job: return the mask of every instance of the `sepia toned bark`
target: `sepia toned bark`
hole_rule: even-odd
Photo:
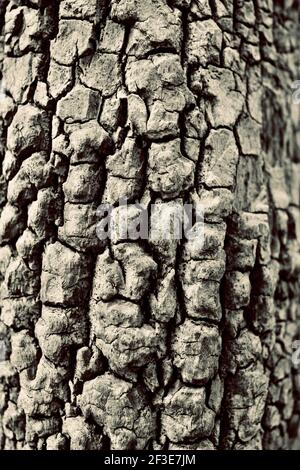
[[[300,449],[300,373],[295,346],[300,334],[300,101],[295,100],[295,83],[300,77],[300,2],[291,0],[0,0],[0,59],[1,79],[0,102],[0,279],[1,283],[0,350],[0,448],[5,449],[89,450],[98,449],[212,450],[267,449]],[[97,234],[100,203],[112,206],[112,219],[135,218],[138,203],[147,207],[150,228],[161,222],[163,213],[188,204],[200,204],[204,212],[204,239],[124,239],[121,235],[102,241]],[[120,202],[128,200],[126,212]]]

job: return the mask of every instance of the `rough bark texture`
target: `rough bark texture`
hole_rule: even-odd
[[[0,192],[1,281],[0,444],[3,449],[266,449],[300,448],[298,433],[300,417],[300,373],[292,361],[293,341],[299,337],[300,299],[300,152],[299,105],[292,104],[292,83],[299,78],[299,3],[293,0],[0,0],[2,86],[0,104],[1,159]],[[100,241],[96,234],[97,208],[102,201],[114,206],[117,215],[119,197],[128,198],[130,212],[136,200],[149,206],[149,220],[163,208],[200,200],[205,209],[204,244],[195,240],[115,240]]]

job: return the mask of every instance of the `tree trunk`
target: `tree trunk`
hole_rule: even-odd
[[[300,301],[300,142],[298,86],[300,50],[298,41],[300,4],[295,0],[0,0],[1,50],[0,141],[0,245],[1,314],[0,329],[0,446],[4,449],[198,449],[300,449],[300,348],[299,335]],[[183,224],[183,213],[193,228],[177,232]]]

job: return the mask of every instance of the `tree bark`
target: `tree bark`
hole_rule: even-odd
[[[299,0],[0,0],[1,49],[0,144],[0,266],[1,294],[0,349],[0,446],[4,449],[167,449],[300,449],[299,425],[300,413],[299,331],[300,211],[300,135],[297,90],[299,74]],[[188,205],[201,209],[203,221],[193,214],[193,236],[154,236],[166,221],[166,215],[182,213]],[[125,221],[133,225],[144,212],[149,230],[143,238],[123,233]],[[104,203],[115,229],[106,239],[100,236],[106,217]]]

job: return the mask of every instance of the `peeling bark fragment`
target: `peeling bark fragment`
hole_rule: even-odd
[[[66,202],[75,203],[87,203],[99,198],[101,187],[101,173],[96,165],[90,164],[80,164],[82,165],[71,166],[68,175],[67,179],[63,186],[64,193],[66,198]]]
[[[89,250],[97,250],[103,246],[106,243],[98,237],[96,229],[98,221],[97,210],[98,205],[94,202],[93,205],[81,204],[66,203],[64,207],[64,223],[62,227],[59,227],[58,234],[60,240],[66,243],[74,249],[81,252],[85,252]],[[82,233],[82,227],[84,227],[84,233]]]
[[[224,69],[208,66],[209,68],[197,70],[192,76],[192,89],[195,93],[203,95],[209,99],[207,113],[209,122],[213,128],[224,126],[232,127],[236,122],[243,108],[244,98],[243,99],[244,90],[237,87],[234,75],[231,71]]]
[[[93,119],[96,119],[98,115],[98,111],[100,104],[100,97],[98,92],[94,90],[89,89],[81,85],[76,85],[69,93],[58,102],[57,111],[57,116],[67,122],[72,122],[77,121],[82,122]]]
[[[251,306],[248,311],[253,327],[257,332],[261,332],[272,331],[274,327],[275,322],[274,313],[274,302],[273,298],[266,296],[260,296],[254,297],[251,301]]]
[[[254,268],[255,262],[256,253],[257,245],[257,240],[253,239],[254,240],[239,239],[235,237],[230,235],[226,241],[226,245],[227,261],[229,269],[236,270],[243,270],[241,269],[250,270]]]
[[[26,441],[30,443],[31,442],[35,442],[39,439],[44,438],[59,431],[61,424],[60,418],[56,417],[52,417],[40,419],[36,419],[29,416],[26,420]]]
[[[247,367],[261,357],[262,352],[262,348],[261,343],[259,337],[250,332],[244,329],[235,340],[228,341],[226,344],[226,351],[224,357],[225,366],[229,367],[229,373],[235,374],[238,369],[243,369]]]
[[[56,434],[49,436],[46,441],[46,449],[49,450],[66,450],[67,448],[67,437],[60,433],[56,433]]]
[[[220,54],[222,43],[222,31],[216,23],[211,18],[210,20],[200,21],[190,23],[188,27],[188,32],[187,53],[190,64],[194,65],[207,66],[208,64],[213,65],[220,65]]]
[[[15,8],[14,2],[11,2],[7,9],[5,17],[5,28],[4,32],[5,46],[5,50],[6,54],[19,56],[29,51],[41,52],[42,50],[43,41],[48,40],[54,33],[55,26],[52,20],[53,16],[53,5],[46,6],[43,10],[30,8],[22,6]]]
[[[260,155],[261,149],[260,141],[257,138],[257,133],[260,132],[260,127],[258,123],[250,116],[244,115],[239,121],[237,127],[237,131],[239,140],[243,154]]]
[[[130,93],[137,93],[147,100],[148,105],[153,105],[154,100],[162,100],[165,104],[165,109],[169,111],[182,111],[187,104],[194,103],[193,95],[186,85],[184,73],[179,59],[177,55],[168,53],[155,55],[149,60],[138,60],[129,57],[126,69],[126,84]]]
[[[18,399],[18,406],[29,416],[43,416],[48,417],[54,415],[58,415],[64,402],[68,401],[69,391],[67,380],[69,374],[67,370],[51,363],[44,358],[42,358],[38,365],[36,374],[34,378],[28,376],[25,370],[20,376],[21,390]]]
[[[191,388],[184,386],[177,382],[174,387],[164,399],[164,408],[162,414],[162,423],[163,431],[170,440],[175,443],[193,442],[194,441],[210,435],[212,431],[214,419],[214,412],[207,408],[205,402],[205,388]]]
[[[12,402],[9,402],[7,408],[4,413],[3,418],[3,431],[6,438],[13,441],[22,442],[25,437],[25,417],[21,410],[19,410],[17,406]]]
[[[82,163],[88,162],[89,163],[98,163],[112,151],[112,142],[111,138],[104,129],[100,126],[96,120],[90,120],[89,122],[82,124],[74,125],[74,127],[70,127],[70,145],[73,152],[71,156],[71,164]]]
[[[180,151],[180,140],[175,140],[164,144],[152,144],[150,151],[149,162],[149,184],[152,190],[161,194],[162,198],[169,198],[178,196],[182,191],[190,189],[193,183],[194,164],[183,156]]]
[[[120,53],[122,49],[124,41],[125,31],[125,27],[122,25],[117,23],[110,20],[107,20],[105,25],[99,46],[99,49],[104,52],[113,53]]]
[[[13,334],[11,340],[12,350],[10,359],[13,366],[20,372],[36,365],[38,356],[38,349],[34,339],[27,330],[22,330],[19,332]]]
[[[22,232],[25,228],[25,215],[23,211],[16,207],[7,203],[1,212],[0,221],[0,237],[1,243],[11,241],[17,238]]]
[[[231,377],[226,397],[226,403],[229,408],[228,410],[230,426],[237,430],[239,436],[242,441],[246,442],[255,437],[260,429],[262,416],[264,412],[264,407],[268,386],[268,380],[259,364],[254,364],[248,369],[243,369],[237,372],[235,376]]]
[[[173,11],[169,10],[168,14],[164,15],[160,14],[160,9],[156,9],[156,11],[144,21],[137,21],[134,26],[129,36],[126,52],[130,55],[137,57],[143,57],[157,48],[175,51],[179,54],[183,35],[181,28],[180,13],[176,10]]]
[[[124,279],[121,267],[118,261],[114,260],[107,249],[103,254],[98,256],[95,267],[95,273],[93,283],[92,298],[96,300],[96,301],[103,300],[105,301],[110,300],[118,295],[122,286],[124,289]]]
[[[249,304],[250,300],[251,283],[250,282],[249,275],[246,273],[241,273],[237,271],[233,271],[226,274],[225,283],[225,289],[228,289],[229,294],[225,301],[225,307],[229,309],[234,309],[238,310],[243,307],[245,307]]]
[[[83,393],[80,398],[79,403],[85,417],[91,417],[99,426],[103,426],[111,441],[112,449],[145,448],[147,444],[155,436],[155,416],[152,412],[141,389],[115,377],[109,373],[106,374],[84,384]],[[128,413],[124,413],[124,409],[128,409]]]
[[[103,440],[102,436],[99,432],[99,429],[96,425],[88,423],[80,416],[75,417],[68,417],[64,420],[62,429],[63,429],[64,434],[70,438],[70,450],[103,450]],[[48,451],[48,445],[47,448]]]
[[[210,188],[209,190],[205,189],[200,186],[198,193],[199,197],[198,201],[201,206],[201,210],[203,211],[203,218],[209,222],[219,222],[223,219],[227,217],[232,211],[233,201],[233,195],[229,189],[223,188]],[[201,181],[198,182],[201,183]]]
[[[33,201],[28,210],[28,226],[36,235],[42,239],[53,235],[56,231],[56,226],[61,225],[62,217],[62,200],[61,193],[51,188],[42,189],[38,191],[36,200]]]
[[[40,265],[40,256],[42,249],[41,245],[42,245],[41,239],[34,233],[30,230],[26,229],[19,238],[16,244],[16,248],[19,256],[25,261],[32,270],[39,269]]]
[[[43,259],[43,269],[41,279],[41,298],[43,302],[49,302],[55,304],[62,304],[66,306],[75,306],[87,298],[89,286],[89,280],[90,258],[86,255],[80,254],[75,252],[58,242],[47,245]],[[60,263],[62,258],[65,263]]]
[[[161,331],[157,328],[155,329],[148,325],[140,326],[137,328],[132,327],[125,328],[121,325],[120,327],[108,326],[104,329],[101,324],[97,333],[96,345],[108,360],[110,368],[119,375],[128,379],[137,380],[137,373],[140,368],[147,365],[152,358],[157,356],[161,356],[160,351],[161,347],[159,343],[163,343],[163,336]],[[104,331],[100,333],[101,329]]]
[[[141,247],[128,243],[124,243],[122,244],[118,244],[113,247],[114,258],[119,262],[125,277],[125,285],[121,288],[119,293],[125,297],[138,302],[149,290],[151,281],[155,275],[157,268],[155,261],[150,256],[145,253]]]
[[[108,97],[114,95],[121,84],[120,75],[120,66],[117,54],[104,53],[96,52],[95,54],[86,57],[80,61],[82,72],[81,81],[88,87],[99,91],[103,96]]]
[[[107,3],[102,0],[99,2],[96,0],[91,0],[87,2],[86,0],[62,0],[60,3],[60,8],[59,12],[61,18],[73,18],[77,17],[80,19],[86,19],[92,21],[94,20],[97,13],[97,3],[103,4]]]
[[[20,107],[14,117],[11,125],[8,130],[8,134],[7,138],[8,144],[8,149],[13,153],[16,158],[26,158],[26,157],[30,151],[32,153],[38,151],[48,150],[49,146],[49,119],[45,111],[41,111],[37,108],[29,104]]]
[[[93,331],[96,336],[104,332],[103,327],[106,326],[114,326],[118,327],[123,326],[124,328],[131,327],[141,327],[143,323],[144,317],[140,307],[136,304],[122,299],[117,299],[111,302],[99,302],[91,301],[90,317]]]
[[[174,364],[179,368],[184,382],[199,385],[203,385],[214,376],[218,369],[218,362],[221,351],[221,340],[216,326],[209,325],[203,322],[196,323],[190,320],[186,320],[176,331],[172,347],[174,352]]]
[[[199,231],[201,235],[200,237],[193,237],[186,242],[184,246],[183,253],[183,259],[186,260],[194,259],[195,260],[207,260],[223,259],[224,254],[223,250],[225,235],[225,224],[221,223],[215,224],[206,223],[203,227],[199,222],[200,227]]]
[[[106,203],[113,204],[120,201],[118,200],[122,198],[129,200],[132,200],[140,194],[142,188],[142,184],[144,161],[144,153],[138,144],[135,139],[127,138],[124,143],[121,149],[108,157],[106,167],[108,172],[106,186],[103,199]]]
[[[59,32],[55,39],[51,44],[51,57],[58,63],[62,65],[72,65],[76,58],[86,55],[91,51],[92,47],[91,41],[93,34],[93,28],[92,24],[86,21],[70,19],[59,21]]]
[[[110,367],[120,375],[126,377],[136,379],[136,373],[138,369],[147,364],[150,359],[158,354],[163,342],[163,332],[158,328],[154,329],[148,325],[144,325],[144,317],[139,306],[133,303],[122,300],[116,300],[108,303],[92,301],[90,308],[90,318],[93,332],[96,338],[96,344],[103,354],[108,360]]]
[[[81,308],[65,309],[54,307],[49,307],[43,306],[40,318],[36,324],[35,329],[35,334],[45,357],[55,364],[68,366],[71,350],[84,344],[87,336],[87,326],[84,312]]]
[[[68,91],[72,84],[72,67],[62,65],[57,63],[53,60],[51,60],[50,63],[47,82],[48,82],[49,90],[50,95],[55,99],[61,98],[64,94]]]
[[[6,271],[5,277],[4,281],[2,285],[2,298],[16,298],[20,297],[33,296],[38,294],[39,288],[39,280],[36,274],[36,272],[29,269],[21,258],[17,257],[17,258],[12,259]]]
[[[76,361],[76,367],[74,376],[76,380],[83,381],[90,380],[96,377],[102,373],[105,369],[105,361],[103,356],[99,350],[95,347],[91,348],[85,346],[77,350]]]
[[[178,311],[178,304],[177,299],[176,288],[175,271],[172,269],[162,280],[158,286],[156,294],[151,294],[150,299],[150,303],[151,313],[153,317],[156,321],[166,323],[177,315]]]
[[[10,204],[18,206],[26,205],[36,199],[38,189],[50,185],[51,177],[54,172],[52,172],[51,164],[47,162],[47,154],[43,152],[35,153],[23,162],[20,169],[14,178],[8,183],[7,194],[7,199]]]
[[[235,182],[236,165],[238,161],[238,149],[236,145],[233,133],[226,129],[222,129],[220,130],[212,130],[207,140],[206,139],[204,158],[202,165],[200,176],[200,181],[209,187],[232,187]]]
[[[6,89],[14,99],[14,102],[22,104],[28,100],[32,86],[33,86],[39,75],[43,58],[44,57],[40,54],[29,53],[19,58],[11,57],[6,57],[3,62],[3,72],[5,75],[5,85]],[[16,67],[19,69],[18,74],[15,73]]]
[[[7,299],[3,299],[1,305],[1,318],[4,323],[8,326],[14,329],[18,330],[23,328],[27,329],[31,329],[37,320],[40,314],[40,302],[34,297],[19,297],[21,298]]]
[[[176,112],[171,112],[167,111],[165,106],[159,101],[155,101],[151,109],[151,113],[149,119],[147,123],[147,129],[146,134],[149,139],[154,140],[166,138],[174,138],[179,136],[179,114]]]

